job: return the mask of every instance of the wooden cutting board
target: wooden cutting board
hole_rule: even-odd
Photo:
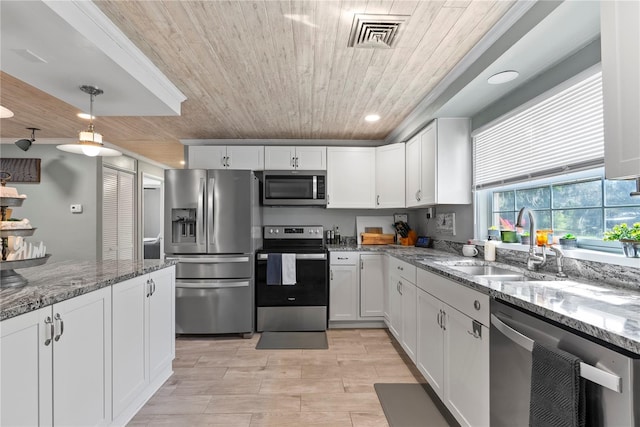
[[[394,242],[395,234],[367,233],[361,233],[361,244],[366,245],[382,245],[393,244]]]

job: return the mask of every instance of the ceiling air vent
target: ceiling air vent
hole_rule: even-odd
[[[401,25],[410,17],[407,15],[386,15],[356,14],[353,21],[348,46],[351,47],[374,48],[392,48],[397,40]]]

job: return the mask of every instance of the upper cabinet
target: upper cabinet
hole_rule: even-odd
[[[418,207],[439,204],[471,204],[471,181],[472,171],[470,129],[470,121],[466,118],[444,118],[436,119],[406,144],[406,207]]]
[[[304,147],[286,146],[265,146],[265,170],[326,170],[327,166],[326,161],[327,151],[325,146],[308,146]]]
[[[224,169],[247,170],[264,170],[264,156],[265,152],[263,146],[204,146],[188,146],[188,156],[189,160],[188,165],[188,169]]]
[[[401,208],[405,207],[405,143],[396,143],[375,148],[375,170],[376,208]]]
[[[640,39],[640,1],[601,1],[601,44],[604,112],[605,160],[605,173],[607,179],[624,178],[632,178],[640,175],[640,103],[640,57],[638,47]]]
[[[376,195],[375,190],[375,162],[375,147],[327,147],[327,208],[375,208]]]

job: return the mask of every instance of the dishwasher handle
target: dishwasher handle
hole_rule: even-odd
[[[580,376],[599,385],[619,393],[622,393],[622,380],[620,377],[593,366],[583,362],[580,362]],[[533,350],[534,340],[526,336],[509,326],[498,318],[495,314],[491,314],[491,324],[500,332],[512,341],[530,352]]]

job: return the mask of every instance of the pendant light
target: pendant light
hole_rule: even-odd
[[[58,145],[57,148],[63,151],[78,154],[83,154],[90,157],[101,156],[119,156],[123,154],[120,151],[104,147],[102,141],[102,135],[94,130],[93,119],[93,105],[94,97],[103,93],[103,90],[94,86],[84,85],[79,88],[84,92],[90,95],[90,122],[87,130],[79,132],[79,139],[77,143],[71,144]]]

